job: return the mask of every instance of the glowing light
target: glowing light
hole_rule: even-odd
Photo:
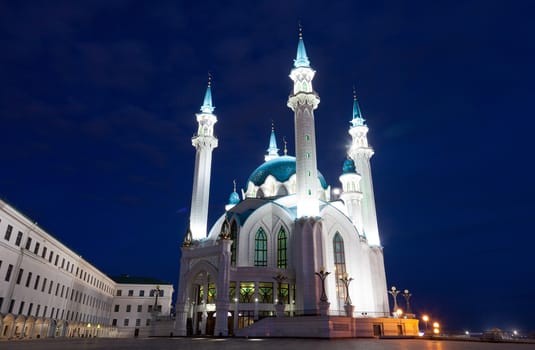
[[[471,333],[469,331],[465,331],[465,335],[469,336],[468,335]]]
[[[433,333],[435,334],[439,334],[439,332],[440,332],[438,328],[434,328]]]
[[[398,318],[400,318],[402,316],[403,312],[401,309],[397,309],[396,312]]]
[[[433,324],[433,328],[439,328],[440,326],[438,322],[434,322]]]
[[[428,322],[429,320],[429,319],[428,315],[424,315],[423,314],[422,319],[424,322]]]
[[[340,195],[341,191],[340,188],[333,188],[332,193],[333,191],[333,194],[337,196]]]

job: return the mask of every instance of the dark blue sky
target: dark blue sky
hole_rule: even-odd
[[[0,3],[0,145],[1,153],[0,196],[37,221],[42,227],[108,274],[149,275],[177,283],[180,245],[186,228],[191,198],[194,152],[190,138],[196,130],[195,114],[202,103],[208,71],[212,72],[214,105],[219,120],[215,128],[220,145],[214,152],[209,225],[223,212],[234,179],[243,187],[249,175],[263,160],[273,119],[280,147],[284,135],[293,154],[293,114],[285,105],[292,84],[288,77],[297,48],[297,21],[303,22],[305,43],[312,67],[316,70],[315,87],[322,101],[316,113],[318,167],[330,184],[337,187],[348,139],[354,84],[369,128],[369,140],[376,152],[372,160],[377,209],[389,286],[411,289],[414,309],[439,319],[446,329],[535,329],[535,265],[530,257],[534,246],[533,128],[535,124],[532,105],[535,89],[534,3],[527,1],[249,1],[154,2],[144,1],[4,1]]]

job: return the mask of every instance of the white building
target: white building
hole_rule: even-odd
[[[198,133],[193,138],[196,155],[190,226],[183,242],[176,309],[176,335],[195,334],[285,336],[346,336],[415,333],[414,324],[408,321],[404,324],[390,318],[382,247],[379,238],[370,165],[373,150],[368,144],[366,126],[355,97],[349,133],[353,140],[347,155],[339,154],[341,160],[347,157],[341,170],[342,194],[335,200],[331,200],[331,188],[317,168],[314,112],[321,100],[313,88],[314,71],[311,67],[300,32],[296,59],[289,75],[294,85],[287,102],[294,115],[296,156],[279,155],[273,129],[264,163],[251,173],[241,196],[234,190],[224,212],[209,231],[205,233],[210,183],[211,153],[216,143],[213,126],[217,118],[213,115],[212,92],[209,84],[200,113],[196,115],[199,123]],[[346,331],[337,333],[329,322],[330,316],[337,316]],[[324,286],[318,274],[326,272]],[[275,314],[282,315],[290,317],[269,318]],[[204,127],[205,121],[211,121],[209,129]],[[355,321],[358,316],[366,321]],[[350,283],[347,289],[344,280]]]
[[[0,339],[21,338],[119,336],[127,333],[121,325],[113,326],[113,319],[120,319],[114,313],[114,305],[123,303],[124,298],[116,296],[116,291],[128,290],[127,285],[117,283],[48,233],[27,217],[4,201],[0,200]],[[159,284],[164,296],[160,298],[161,312],[153,317],[169,316],[173,288],[171,284]],[[147,304],[154,303],[155,299],[150,297],[150,290],[156,288],[155,283],[140,284],[135,285],[138,290],[143,288],[149,293],[145,301],[136,300],[137,304],[142,303],[147,311]],[[146,314],[140,328],[141,334],[146,334],[155,327],[146,324]],[[135,327],[136,321],[142,315],[135,315],[131,327]],[[134,336],[135,328],[131,328],[130,336]]]
[[[116,294],[113,300],[113,308],[111,314],[111,326],[118,328],[118,336],[123,337],[144,337],[154,335],[169,335],[173,333],[171,318],[171,302],[173,291],[173,285],[154,279],[148,278],[137,278],[124,275],[112,278],[116,283]]]

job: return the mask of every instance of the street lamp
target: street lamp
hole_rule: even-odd
[[[404,298],[406,303],[406,313],[409,314],[411,313],[410,305],[409,300],[412,295],[407,288],[406,290],[405,288],[403,295]]]
[[[340,277],[340,279],[344,284],[346,293],[345,304],[346,305],[351,305],[352,303],[349,293],[349,285],[353,279],[354,278],[349,277],[347,273],[344,273],[341,279]]]
[[[423,314],[422,319],[425,323],[426,327],[426,334],[428,331],[428,325],[429,317],[428,315],[424,315]]]
[[[158,311],[155,309],[158,309],[157,303],[158,305],[158,298],[160,293],[160,289],[161,290],[159,285],[157,285],[154,291],[155,291],[155,300],[154,307],[152,307],[156,310],[154,311]]]
[[[393,312],[394,313],[396,313],[398,309],[397,299],[397,295],[401,292],[398,290],[397,290],[395,286],[391,286],[391,291],[387,292],[393,296],[394,303]]]
[[[402,316],[403,312],[401,309],[397,309],[396,312],[396,314],[399,320],[398,333],[399,335],[403,335],[403,328],[401,316]]]
[[[434,322],[433,325],[433,333],[437,335],[440,333],[440,324],[438,322]]]
[[[277,282],[278,293],[278,299],[277,297],[275,308],[277,317],[280,317],[284,316],[284,311],[285,307],[284,302],[284,296],[282,292],[282,287],[281,289],[282,283],[288,278],[285,276],[281,273],[280,273],[276,276],[272,278]]]
[[[315,276],[316,275],[320,278],[322,285],[322,293],[320,299],[321,302],[326,302],[328,301],[325,290],[325,284],[324,282],[326,278],[330,273],[330,272],[325,271],[325,267],[321,267],[319,272],[315,272]]]
[[[284,276],[281,272],[274,277],[272,278],[277,282],[278,294],[277,292],[278,296],[277,304],[284,304],[284,296],[282,293],[281,285],[287,278],[288,277]]]

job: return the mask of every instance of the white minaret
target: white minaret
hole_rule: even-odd
[[[192,139],[192,144],[196,149],[196,154],[190,218],[190,227],[193,239],[199,239],[207,237],[207,224],[209,200],[212,152],[218,145],[218,139],[214,137],[214,125],[217,121],[217,117],[213,113],[215,108],[212,104],[211,87],[211,78],[209,77],[208,84],[203,103],[200,109],[201,112],[196,114],[196,118],[198,123],[198,129],[197,133]]]
[[[311,67],[306,52],[302,36],[302,32],[300,28],[299,33],[299,39],[296,58],[290,76],[294,83],[293,92],[289,97],[287,104],[294,112],[296,166],[296,174],[297,196],[298,200],[297,209],[297,217],[314,217],[319,215],[318,192],[317,186],[318,182],[316,148],[314,114],[313,112],[317,107],[320,101],[319,97],[313,89],[312,84],[315,72]]]
[[[379,236],[374,195],[370,163],[370,159],[374,153],[373,149],[368,144],[367,135],[368,129],[362,116],[356,96],[354,94],[353,113],[353,117],[349,131],[352,138],[352,143],[348,153],[349,157],[353,159],[357,172],[361,175],[360,188],[363,195],[361,206],[362,206],[362,221],[364,233],[358,232],[366,236],[369,244],[373,246],[380,246],[380,240]]]

